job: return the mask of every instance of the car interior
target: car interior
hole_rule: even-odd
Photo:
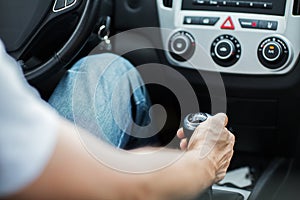
[[[47,100],[66,71],[77,61],[84,56],[108,52],[117,54],[129,60],[140,72],[146,83],[152,103],[160,105],[165,109],[167,116],[163,127],[158,134],[160,145],[178,148],[179,142],[176,138],[176,130],[182,126],[184,117],[190,113],[201,112],[213,115],[219,112],[227,113],[229,120],[228,127],[236,137],[235,152],[227,176],[223,181],[212,186],[212,195],[199,197],[198,199],[241,199],[245,200],[268,199],[298,199],[300,194],[297,190],[300,180],[300,92],[300,0],[42,0],[14,0],[6,1],[0,0],[0,36],[6,47],[7,52],[18,61],[28,82],[39,91],[43,99]],[[185,90],[187,83],[192,90],[192,94]],[[162,117],[158,114],[154,117],[158,120]]]

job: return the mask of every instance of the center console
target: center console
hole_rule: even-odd
[[[164,51],[167,62],[178,69],[189,78],[196,88],[202,103],[209,97],[202,93],[202,83],[196,81],[202,78],[191,70],[185,69],[193,69],[206,72],[220,72],[226,85],[228,112],[231,120],[235,126],[236,134],[239,145],[243,139],[245,142],[241,152],[253,153],[255,148],[259,150],[251,162],[244,162],[240,155],[238,159],[242,164],[238,167],[246,165],[250,167],[265,160],[258,161],[257,157],[266,149],[271,149],[279,143],[290,143],[293,131],[286,130],[286,125],[291,119],[285,121],[278,118],[284,113],[291,112],[289,105],[296,110],[299,104],[294,102],[299,99],[295,92],[298,85],[299,76],[298,72],[300,49],[300,1],[295,0],[174,0],[156,0]],[[225,200],[224,195],[228,195],[230,200],[234,195],[240,197],[236,199],[258,199],[266,191],[274,191],[280,183],[281,179],[268,190],[264,189],[271,183],[276,183],[273,179],[278,177],[279,172],[286,169],[285,162],[278,160],[272,160],[272,154],[268,166],[262,167],[262,171],[257,177],[251,188],[241,188],[218,185],[213,185],[213,193]],[[294,127],[294,122],[288,127]],[[261,150],[260,146],[267,147]]]
[[[175,66],[200,70],[239,74],[253,74],[257,75],[278,74],[284,74],[290,71],[295,64],[300,51],[300,43],[300,18],[297,12],[293,12],[298,5],[297,1],[287,0],[256,0],[252,1],[246,0],[181,0],[175,1],[157,0],[158,9],[160,24],[162,28],[166,28],[171,30],[170,32],[162,31],[162,37],[168,61]]]

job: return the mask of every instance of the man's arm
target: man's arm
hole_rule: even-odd
[[[73,125],[63,120],[60,125],[56,148],[47,166],[41,176],[29,186],[14,196],[14,198],[47,199],[63,199],[67,198],[74,199],[153,199],[180,199],[194,196],[211,185],[216,179],[220,166],[216,166],[216,161],[209,158],[200,158],[198,154],[200,149],[191,149],[180,159],[172,165],[163,169],[150,173],[138,174],[122,173],[103,165],[90,155],[83,146]],[[174,150],[165,150],[161,152],[161,157],[175,156],[173,155],[182,153]],[[100,141],[94,140],[95,144],[98,144],[99,149],[108,150],[110,147]],[[227,144],[229,150],[233,146],[233,140],[222,142],[223,149]],[[218,119],[211,121],[209,125],[224,123]],[[195,136],[193,140],[194,145],[198,142]],[[225,131],[222,135],[232,134]],[[230,162],[231,157],[227,158]],[[202,129],[205,129],[205,124]]]

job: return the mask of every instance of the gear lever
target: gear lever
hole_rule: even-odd
[[[189,139],[192,135],[194,131],[200,123],[201,123],[207,120],[211,115],[206,113],[200,112],[196,113],[191,113],[187,115],[184,119],[183,127],[185,136]]]
[[[183,126],[184,133],[187,139],[189,140],[197,126],[201,123],[207,120],[211,115],[206,113],[200,112],[196,113],[191,113],[187,115],[184,119]],[[212,188],[213,187],[210,187],[197,199],[202,200],[211,200],[213,199]]]

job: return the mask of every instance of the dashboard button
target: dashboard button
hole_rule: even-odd
[[[256,8],[263,8],[263,4],[260,2],[253,2],[253,7]]]
[[[194,0],[193,3],[193,4],[198,5],[209,5],[210,3],[210,1],[208,0]]]
[[[250,4],[251,2],[240,1],[239,4],[240,7],[250,7]]]
[[[278,23],[277,21],[273,21],[259,20],[259,28],[261,29],[276,30],[277,30]]]
[[[199,23],[201,25],[215,25],[220,18],[218,17],[201,17]]]
[[[226,6],[227,5],[227,1],[225,0],[219,0],[218,3],[219,6]]]
[[[259,28],[259,20],[245,19],[239,19],[239,22],[242,28]]]
[[[236,7],[236,1],[226,1],[226,6],[235,7]]]
[[[223,22],[222,26],[221,24],[221,29],[227,29],[234,30],[235,28],[235,27],[232,20],[230,16]]]
[[[272,9],[273,8],[273,4],[271,3],[266,3],[266,4],[265,8]]]
[[[249,7],[252,8],[254,7],[254,2],[249,2]]]
[[[218,1],[214,0],[210,0],[209,3],[209,5],[213,6],[217,6],[218,5]]]
[[[236,3],[235,1],[236,7],[241,7],[242,6],[240,1],[236,1]]]
[[[189,16],[185,16],[184,19],[184,24],[199,24],[200,22],[200,17]]]
[[[254,2],[253,7],[256,8],[271,9],[272,9],[273,5],[272,3],[264,2]]]

